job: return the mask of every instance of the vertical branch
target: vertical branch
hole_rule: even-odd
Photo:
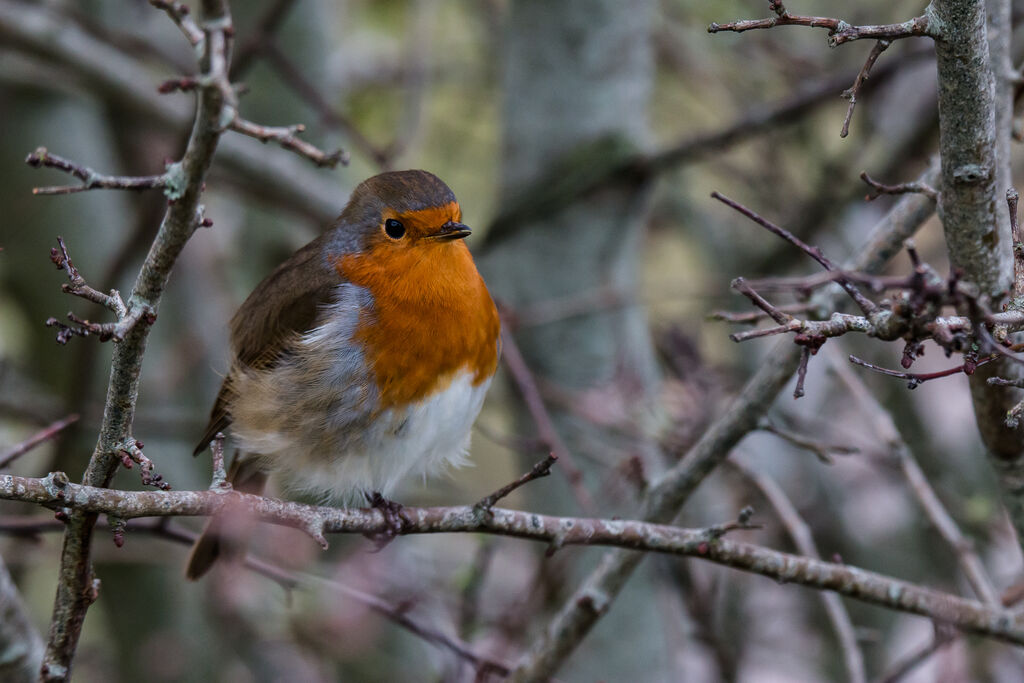
[[[808,524],[801,516],[792,502],[779,485],[771,478],[753,470],[732,459],[731,464],[760,491],[775,511],[799,553],[804,556],[821,559]],[[847,679],[852,683],[864,683],[866,679],[864,660],[858,644],[854,626],[840,596],[834,593],[823,592],[819,595],[825,611],[835,630],[847,673]]]
[[[935,0],[930,7],[943,32],[936,44],[939,79],[940,149],[942,164],[941,213],[951,264],[963,270],[965,280],[975,283],[994,309],[1013,285],[1012,236],[1001,211],[1005,187],[997,187],[997,182],[1008,182],[1009,106],[1007,37],[994,36],[990,54],[984,0]],[[1019,371],[1005,358],[982,367],[969,379],[978,428],[1000,482],[1002,497],[1018,535],[1018,541],[1024,543],[1024,449],[1024,428],[1007,426],[1007,412],[1020,401],[1021,392],[1011,386],[991,386],[987,379],[994,377],[1014,377]],[[1010,27],[1006,0],[991,0],[994,28],[1009,33]]]
[[[190,138],[182,160],[172,168],[181,189],[169,204],[156,237],[140,270],[130,298],[127,303],[129,309],[145,305],[155,312],[176,259],[198,225],[200,193],[222,131],[221,122],[226,90],[230,17],[225,0],[204,0],[202,4],[203,54],[200,64],[203,84],[198,93],[198,107]],[[67,681],[87,609],[97,596],[99,581],[93,575],[90,557],[92,536],[96,520],[96,514],[75,512],[70,515],[64,538],[58,584],[47,644],[40,677],[44,681]],[[100,434],[83,479],[85,485],[107,487],[118,467],[117,448],[131,436],[142,361],[150,325],[136,325],[114,350]]]

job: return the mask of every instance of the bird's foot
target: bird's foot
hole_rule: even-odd
[[[413,523],[406,513],[403,505],[389,499],[384,498],[380,492],[374,492],[366,494],[370,507],[381,511],[385,522],[385,529],[380,532],[363,534],[369,539],[375,543],[375,553],[381,550],[393,541],[395,537],[404,533],[406,528]]]

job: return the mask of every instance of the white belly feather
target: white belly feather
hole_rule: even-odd
[[[407,477],[427,477],[465,464],[472,425],[480,411],[490,380],[473,387],[473,373],[464,370],[447,388],[408,408],[387,411],[369,428],[367,436],[343,453],[335,453],[329,458],[304,459],[299,468],[291,467],[285,461],[279,462],[284,485],[293,490],[325,494],[325,498],[338,502],[364,502],[360,497],[363,492],[379,492],[387,496],[399,481]]]

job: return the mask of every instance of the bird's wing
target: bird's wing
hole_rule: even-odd
[[[278,267],[256,287],[234,315],[230,323],[232,347],[235,355],[234,364],[245,369],[260,369],[272,367],[280,358],[291,340],[314,329],[325,306],[331,303],[342,280],[339,274],[328,265],[324,257],[324,236],[304,246]],[[221,387],[211,413],[210,420],[194,453],[201,453],[219,432],[227,428],[231,421],[227,408],[230,395],[231,373],[237,368],[232,368]]]

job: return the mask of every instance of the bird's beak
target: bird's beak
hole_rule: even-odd
[[[465,238],[471,234],[471,229],[464,224],[452,221],[449,221],[441,226],[440,231],[430,236],[430,239],[444,242],[457,240]]]

